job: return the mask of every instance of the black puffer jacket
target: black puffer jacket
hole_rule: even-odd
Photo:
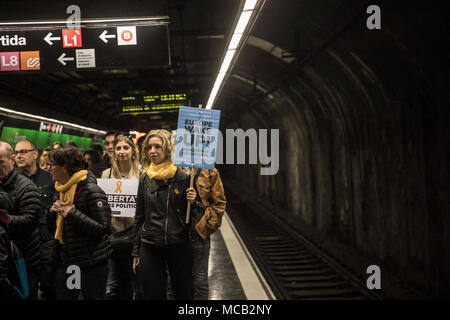
[[[0,300],[8,300],[12,299],[16,300],[18,297],[11,285],[10,285],[6,279],[8,276],[8,280],[13,267],[9,248],[10,242],[7,233],[6,226],[2,221],[7,214],[5,209],[0,209]]]
[[[7,227],[10,222],[10,218],[8,213],[12,208],[12,203],[10,198],[8,194],[0,187],[0,280],[7,276],[8,271],[8,267],[7,263],[8,259],[8,254],[9,238],[7,232]]]
[[[108,204],[106,196],[103,190],[98,186],[95,176],[92,172],[88,172],[87,178],[79,183],[75,192],[74,201],[75,208],[71,209],[64,220],[63,233],[63,249],[68,260],[67,264],[75,264],[79,266],[90,266],[106,260],[111,255],[111,248],[108,237],[111,232],[111,210]]]
[[[139,250],[141,242],[161,247],[185,242],[189,240],[189,227],[185,224],[187,206],[186,191],[189,187],[190,179],[190,175],[178,167],[175,176],[168,180],[167,183],[161,180],[149,179],[148,175],[144,174],[140,177],[136,205],[136,216],[134,229],[135,237],[132,255],[139,256]],[[202,216],[201,204],[196,200],[191,206],[190,217]]]
[[[7,211],[12,209],[12,204],[10,199],[7,193],[0,188],[0,300],[11,299],[17,299],[17,296],[9,283],[7,283],[6,278],[10,274],[12,265],[11,260],[9,249],[10,243],[9,238],[7,232],[7,227],[10,221],[10,218]]]
[[[39,220],[42,214],[41,210],[39,193],[35,184],[28,178],[20,174],[15,168],[2,184],[3,189],[8,193],[12,201],[13,207],[9,213],[11,221],[8,227],[8,233],[11,239],[23,254],[26,264],[28,272],[34,272],[40,267],[40,247]]]

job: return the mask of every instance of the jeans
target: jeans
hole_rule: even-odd
[[[55,300],[56,296],[55,289],[55,269],[53,260],[54,248],[54,239],[45,241],[41,241],[40,251],[41,255],[41,266],[40,270],[38,274],[39,285],[45,299],[46,300]]]
[[[193,262],[193,278],[194,296],[194,300],[208,300],[209,287],[208,286],[208,273],[209,259],[210,245],[211,241],[209,236],[204,241],[195,230],[192,234]]]
[[[108,274],[106,286],[106,300],[133,300],[133,287],[134,279],[132,271],[132,259],[131,255],[128,257],[110,257],[108,260]]]
[[[38,294],[38,274],[39,270],[37,271],[35,271],[27,272],[28,281],[29,291],[29,295],[27,299],[28,300],[37,300]]]
[[[134,300],[145,300],[145,298],[142,287],[142,282],[140,279],[139,271],[139,267],[136,268],[136,273],[133,277],[134,281],[133,287],[134,291]]]
[[[191,241],[193,253],[193,300],[208,300],[209,289],[208,282],[208,275],[209,259],[210,245],[211,241],[209,237],[204,240],[200,237],[196,231],[192,231],[191,234]],[[168,284],[167,289],[167,296],[168,300],[174,300],[174,296],[172,288],[170,275],[167,271]]]
[[[168,269],[170,275],[174,297],[178,300],[188,300],[192,299],[192,249],[191,244],[188,240],[187,242],[167,247],[156,247],[142,242],[140,249],[139,276],[143,291],[144,299],[163,300],[167,300],[167,281],[166,270]]]
[[[92,266],[80,266],[80,272],[81,279],[80,284],[80,289],[75,288],[70,290],[67,285],[67,281],[68,277],[74,277],[75,273],[67,273],[68,265],[63,257],[56,266],[56,300],[78,300],[80,290],[85,300],[103,300],[105,295],[107,272],[108,271],[107,260],[103,261]],[[68,282],[72,284],[72,281]]]

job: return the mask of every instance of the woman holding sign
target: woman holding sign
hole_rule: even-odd
[[[113,234],[111,235],[112,255],[108,262],[109,268],[105,299],[110,300],[133,300],[132,270],[132,258],[131,254],[132,246],[131,240],[133,232],[134,219],[129,217],[112,217],[112,222]],[[112,167],[104,170],[101,177],[104,179],[138,179],[141,173],[137,150],[132,140],[123,134],[119,134],[114,137],[113,146]]]
[[[191,218],[201,214],[200,203],[195,201],[196,195],[195,189],[189,187],[190,175],[183,170],[175,166],[171,160],[171,152],[174,146],[170,134],[167,130],[151,130],[143,143],[143,164],[146,171],[139,180],[137,199],[135,229],[135,239],[133,249],[133,269],[135,273],[138,268],[145,299],[152,299],[165,300],[167,288],[166,265],[167,265],[171,280],[175,299],[192,299],[192,249],[189,234],[189,227],[185,222],[188,200],[191,204]]]

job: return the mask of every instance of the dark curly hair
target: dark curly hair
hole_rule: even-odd
[[[73,175],[76,172],[85,169],[85,164],[83,155],[79,149],[73,148],[61,148],[50,151],[49,156],[50,161],[54,164],[59,165],[65,167],[69,175]]]

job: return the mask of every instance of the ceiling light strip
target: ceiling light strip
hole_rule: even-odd
[[[123,18],[89,19],[80,19],[80,23],[101,23],[122,22],[131,22],[148,21],[152,21],[167,20],[170,18],[167,16],[159,16],[155,17],[151,17]],[[59,20],[35,21],[18,21],[4,22],[0,22],[0,26],[11,26],[32,25],[39,25],[43,24],[47,25],[54,24],[66,24],[68,20],[63,20],[59,19]]]
[[[49,118],[44,117],[25,113],[5,108],[0,107],[0,111],[6,112],[7,114],[11,114],[21,116],[26,118],[30,118],[36,120],[44,121],[53,123],[60,124],[71,127],[86,131],[97,134],[101,134],[102,135],[106,134],[106,131],[100,130],[95,129],[75,124],[67,122]]]
[[[259,0],[246,0],[242,11],[241,11],[239,19],[229,43],[218,74],[206,105],[206,109],[211,109],[214,102],[224,79],[229,70],[231,63],[239,50],[239,44],[244,35],[254,10]]]

